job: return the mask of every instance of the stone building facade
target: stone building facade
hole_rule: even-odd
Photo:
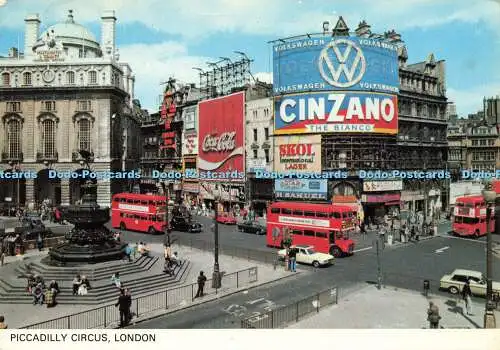
[[[4,179],[0,191],[0,201],[17,202],[21,205],[48,199],[54,204],[66,205],[80,200],[80,187],[82,178],[53,178],[54,172],[68,171],[80,173],[84,163],[78,151],[84,150],[90,153],[92,161],[92,169],[97,172],[124,172],[137,169],[139,146],[138,132],[142,113],[137,101],[133,104],[135,79],[129,64],[120,62],[115,42],[115,31],[116,19],[113,10],[102,15],[102,37],[99,43],[88,29],[75,22],[72,11],[69,11],[67,21],[50,26],[45,32],[40,33],[40,19],[38,15],[31,15],[25,18],[25,37],[24,54],[16,48],[11,49],[8,56],[0,58],[0,119],[1,171],[22,173],[27,175],[13,180]],[[112,194],[129,188],[128,179],[113,179],[107,174],[103,173],[103,178],[98,180],[98,204],[109,206]]]

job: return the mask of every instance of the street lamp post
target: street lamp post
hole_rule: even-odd
[[[221,276],[219,262],[219,240],[218,223],[217,218],[218,220],[218,211],[219,201],[215,197],[215,207],[214,224],[213,228],[214,234],[214,265],[212,279],[212,288],[219,289],[221,286]]]
[[[486,215],[486,232],[487,238],[486,261],[486,281],[487,285],[486,294],[486,299],[484,319],[484,328],[496,328],[496,322],[494,312],[494,305],[492,299],[493,294],[492,285],[492,233],[490,229],[491,207],[495,202],[496,198],[496,192],[491,190],[491,183],[487,183],[482,193],[485,200],[487,206]]]

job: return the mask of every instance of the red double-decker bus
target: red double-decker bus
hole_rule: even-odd
[[[123,230],[128,230],[142,232],[146,232],[152,234],[163,232],[165,225],[165,214],[166,196],[127,193],[113,194],[111,209],[111,224],[113,228],[119,228]]]
[[[479,195],[474,196],[458,197],[455,204],[452,228],[452,232],[456,235],[473,237],[477,238],[486,235],[487,229],[486,221],[487,209],[487,205],[483,197]],[[490,232],[494,232],[495,228],[495,209],[493,205],[491,212],[490,221]]]
[[[355,231],[356,213],[351,206],[343,205],[321,204],[317,204],[294,202],[275,202],[270,205],[267,212],[267,245],[271,247],[278,247],[282,248],[283,244],[287,237],[291,238],[293,245],[301,244],[314,246],[318,252],[327,253],[337,257],[352,255],[354,250],[354,241],[349,239],[349,235]]]

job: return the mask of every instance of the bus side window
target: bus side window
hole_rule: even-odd
[[[141,201],[142,206],[143,205],[147,205],[149,203],[146,201]]]
[[[120,201],[122,203],[124,203],[128,201],[124,198],[121,198]]]
[[[127,216],[122,212],[120,213],[120,217],[122,217],[122,218]]]
[[[282,208],[281,212],[282,214],[286,214],[290,215],[292,212],[290,209]]]
[[[327,238],[327,233],[323,232],[316,232],[316,237],[319,238]]]
[[[334,212],[332,213],[331,213],[330,217],[332,217],[336,219],[340,219],[341,218],[341,214],[338,212]]]
[[[133,204],[133,201],[129,199],[127,199],[126,202],[130,204]]]
[[[308,211],[304,211],[304,216],[309,217],[315,217],[315,212]]]
[[[293,235],[301,235],[304,233],[300,230],[292,230],[291,233]]]
[[[119,202],[120,200],[120,198],[116,197],[112,200],[115,202]]]
[[[313,237],[315,236],[315,232],[314,231],[306,230],[304,232],[304,236],[309,236]]]
[[[321,212],[316,212],[316,216],[319,217],[327,218],[328,217],[327,213]]]
[[[304,215],[302,210],[294,210],[293,213],[293,215],[299,216],[303,216]]]
[[[280,213],[280,209],[278,208],[271,208],[271,213],[275,214],[279,214]]]

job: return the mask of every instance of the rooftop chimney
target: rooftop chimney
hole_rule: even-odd
[[[115,57],[115,48],[116,26],[116,22],[115,11],[111,10],[106,10],[108,11],[104,11],[101,17],[102,24],[101,25],[101,50],[103,51],[103,55],[110,57]]]
[[[40,24],[41,22],[38,14],[28,15],[25,19],[25,27],[24,50],[24,55],[27,56],[33,55],[33,47],[36,43],[38,39],[39,35]]]

